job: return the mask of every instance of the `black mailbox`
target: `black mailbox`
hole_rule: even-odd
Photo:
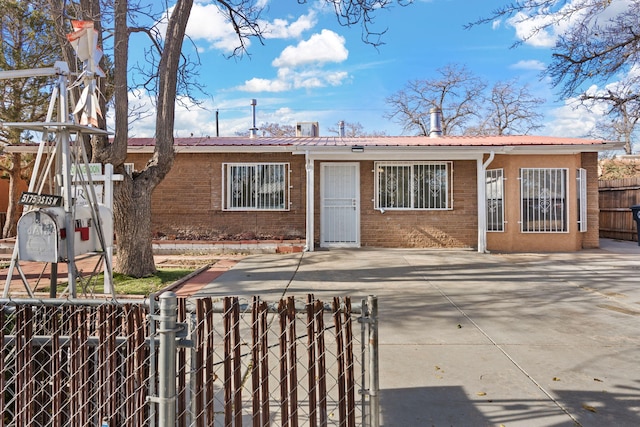
[[[634,221],[635,219],[637,229],[638,237],[638,244],[640,247],[640,205],[635,205],[630,207],[633,215]]]

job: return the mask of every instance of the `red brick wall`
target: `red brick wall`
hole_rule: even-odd
[[[299,238],[305,235],[305,192],[306,180],[304,164],[304,156],[294,156],[289,153],[268,153],[257,156],[229,153],[227,154],[177,154],[171,171],[155,191],[152,197],[152,226],[157,237],[178,238],[195,238],[211,240],[237,239],[241,240],[287,238]],[[290,164],[290,210],[279,212],[231,212],[222,210],[222,164],[228,162],[246,162],[249,161],[274,162],[286,162]],[[143,168],[149,156],[145,154],[130,154],[127,162],[134,162],[137,169]]]
[[[254,155],[228,153],[224,154],[177,154],[173,168],[152,196],[152,224],[156,237],[179,238],[195,238],[217,240],[229,239],[280,238],[300,238],[305,236],[306,175],[303,156],[295,156],[288,153],[266,153]],[[373,209],[374,186],[373,161],[361,162],[360,170],[361,210],[361,246],[386,247],[440,247],[459,248],[474,247],[477,242],[477,214],[475,161],[453,161],[453,211],[387,211],[383,214]],[[291,169],[290,212],[231,212],[222,210],[222,166],[224,162],[289,162]],[[319,245],[320,221],[320,162],[315,163],[315,244]],[[142,168],[148,159],[147,154],[130,154],[128,160],[134,163],[137,169]]]
[[[441,211],[418,210],[404,211],[387,210],[384,214],[374,209],[374,161],[362,161],[360,165],[360,218],[361,246],[398,248],[403,247],[430,248],[465,248],[477,246],[477,206],[475,161],[453,161],[453,210]],[[320,162],[315,162],[315,201],[316,211],[314,216],[315,246],[319,246],[320,236],[320,169]]]
[[[475,161],[454,161],[453,166],[453,210],[424,210],[402,211],[388,210],[383,214],[374,209],[374,166],[374,162],[362,162],[360,170],[361,178],[361,246],[387,247],[396,248],[404,247],[427,248],[465,248],[477,246],[477,191]]]
[[[157,236],[219,240],[232,239],[239,240],[293,238],[305,238],[306,183],[305,156],[286,153],[264,153],[258,154],[222,153],[217,154],[178,154],[171,172],[155,191],[152,198],[153,228]],[[513,205],[505,212],[508,222],[506,233],[488,233],[489,250],[510,251],[537,251],[574,250],[598,247],[598,214],[597,153],[573,156],[536,157],[530,156],[497,156],[491,167],[504,167],[508,178],[506,192]],[[475,161],[453,161],[453,209],[441,211],[399,211],[387,210],[384,214],[374,209],[374,161],[362,161],[360,165],[360,221],[361,245],[373,247],[477,248],[477,178]],[[517,169],[522,166],[537,167],[538,162],[546,167],[556,165],[569,168],[584,167],[588,175],[588,232],[576,233],[573,225],[570,234],[554,235],[520,234],[518,224],[519,213]],[[286,162],[290,164],[290,210],[282,212],[234,212],[222,210],[222,164],[228,162]],[[315,161],[315,181],[314,245],[320,244],[320,161]],[[128,157],[139,168],[143,167],[149,156],[145,154],[133,154]],[[572,207],[573,217],[577,215]]]

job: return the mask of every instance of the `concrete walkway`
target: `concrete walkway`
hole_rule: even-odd
[[[384,426],[640,426],[640,248],[636,243],[602,240],[602,249],[560,254],[480,254],[468,251],[358,249],[321,251],[301,254],[249,256],[205,287],[198,295],[260,295],[271,301],[285,295],[354,296],[378,295],[380,310],[380,359],[381,421]]]

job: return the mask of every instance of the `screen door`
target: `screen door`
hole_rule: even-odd
[[[359,163],[321,163],[321,216],[320,243],[321,247],[360,247],[359,214]]]

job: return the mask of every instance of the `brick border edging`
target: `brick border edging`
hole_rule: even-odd
[[[237,252],[256,253],[296,253],[304,251],[305,242],[301,240],[253,240],[231,241],[203,241],[171,240],[153,240],[153,247],[154,254],[177,254],[187,252],[208,252],[231,253]]]

